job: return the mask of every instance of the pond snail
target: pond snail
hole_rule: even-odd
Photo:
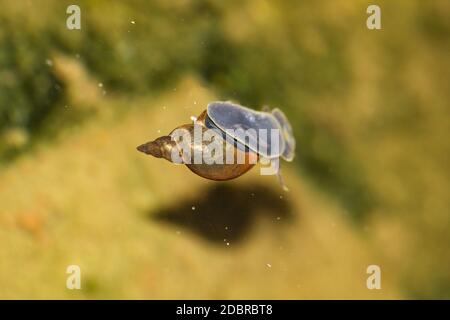
[[[174,129],[169,135],[160,137],[155,140],[138,146],[137,150],[158,158],[163,158],[171,162],[184,164],[194,173],[207,179],[222,181],[237,178],[252,168],[258,161],[264,164],[270,163],[272,167],[276,167],[274,173],[278,175],[280,182],[284,189],[287,189],[282,180],[279,165],[279,157],[287,161],[293,161],[295,149],[295,140],[290,123],[282,111],[276,108],[270,111],[266,108],[262,111],[257,111],[229,102],[211,102],[207,107],[193,123],[182,125]]]

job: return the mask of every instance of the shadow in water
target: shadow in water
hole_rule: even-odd
[[[252,226],[260,218],[264,216],[274,220],[274,227],[284,223],[292,218],[291,208],[284,192],[280,190],[278,192],[271,188],[258,184],[254,184],[243,186],[232,184],[222,183],[214,185],[200,193],[197,197],[183,200],[172,207],[162,209],[149,215],[151,219],[176,225],[185,228],[214,243],[222,243],[226,241],[236,243],[245,239]]]

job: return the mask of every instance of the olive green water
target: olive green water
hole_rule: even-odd
[[[0,298],[437,298],[450,297],[449,216],[449,97],[449,5],[447,1],[378,1],[382,11],[382,30],[372,31],[365,28],[367,1],[229,1],[219,4],[212,1],[126,1],[80,1],[82,29],[70,31],[65,28],[67,2],[47,0],[44,4],[32,1],[0,1],[0,253]],[[202,112],[210,100],[232,100],[259,110],[263,104],[283,109],[291,121],[297,141],[296,161],[282,168],[291,192],[283,193],[275,177],[260,176],[258,167],[236,181],[219,183],[202,180],[183,167],[139,154],[134,147],[164,134]],[[73,263],[82,269],[82,290],[66,290],[66,268]],[[375,263],[382,269],[382,290],[366,289],[366,268]]]

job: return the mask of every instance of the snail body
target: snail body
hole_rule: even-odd
[[[278,109],[274,109],[271,113],[254,111],[245,107],[227,102],[214,102],[209,104],[207,108],[193,123],[182,125],[176,128],[168,135],[160,137],[155,140],[142,144],[136,148],[140,151],[158,158],[163,158],[171,162],[184,164],[194,173],[204,178],[218,181],[234,179],[249,171],[261,158],[272,159],[281,157],[288,161],[292,161],[295,148],[295,142],[290,125],[283,113]],[[281,131],[281,135],[277,140],[258,137],[256,131],[261,129],[266,130],[275,129]],[[211,139],[197,139],[195,135],[207,136]],[[244,132],[247,136],[232,131]],[[204,155],[200,162],[198,155]]]

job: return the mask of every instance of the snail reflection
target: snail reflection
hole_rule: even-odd
[[[136,148],[142,152],[158,158],[163,158],[173,163],[184,164],[194,173],[204,178],[218,181],[234,179],[247,172],[259,162],[266,166],[261,169],[261,174],[277,174],[282,186],[286,189],[281,176],[281,171],[279,167],[279,159],[281,158],[287,161],[293,161],[295,149],[295,141],[290,123],[282,111],[276,108],[272,110],[266,108],[262,111],[257,111],[229,102],[211,102],[207,107],[193,123],[182,125],[176,128],[168,135],[160,137],[153,141],[142,144]]]

